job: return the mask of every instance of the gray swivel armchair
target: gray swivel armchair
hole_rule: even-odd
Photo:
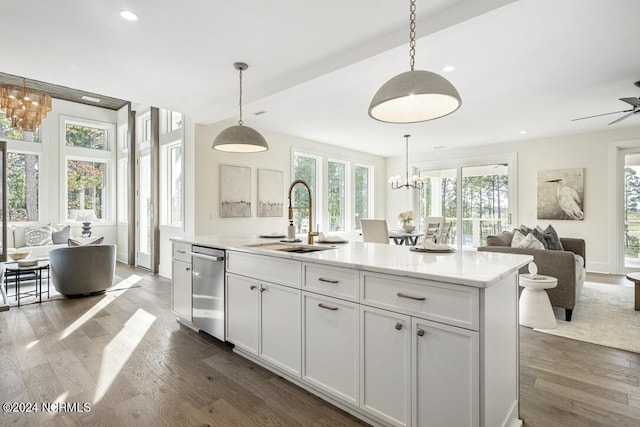
[[[55,288],[60,294],[67,296],[83,296],[103,292],[112,286],[115,275],[116,245],[86,245],[84,246],[67,247],[52,249],[49,254],[50,260],[50,272],[52,281]]]

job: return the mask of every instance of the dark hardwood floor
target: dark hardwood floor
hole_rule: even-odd
[[[90,402],[90,412],[62,411],[47,413],[0,413],[0,426],[14,426],[249,426],[262,425],[347,426],[364,424],[355,418],[262,368],[234,354],[227,345],[180,325],[169,311],[169,281],[118,264],[117,274],[133,283],[136,276],[141,279],[128,290],[109,292],[105,295],[76,299],[66,299],[22,306],[0,313],[0,402]],[[521,328],[521,414],[527,426],[640,426],[640,355],[544,334]]]

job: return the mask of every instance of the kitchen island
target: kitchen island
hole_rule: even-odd
[[[225,313],[226,340],[235,346],[234,351],[279,374],[296,384],[374,425],[500,426],[518,425],[518,369],[517,270],[533,259],[528,256],[469,251],[449,253],[418,253],[401,246],[357,242],[344,245],[302,245],[299,250],[273,240],[242,237],[201,236],[174,240],[174,246],[196,244],[225,250]]]

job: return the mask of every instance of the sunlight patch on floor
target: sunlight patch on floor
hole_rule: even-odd
[[[157,318],[143,309],[138,309],[129,319],[115,337],[107,344],[103,350],[101,365],[94,398],[94,404],[99,402],[105,395],[131,355],[142,339]]]
[[[118,290],[107,292],[103,298],[64,330],[58,340],[63,340],[74,332],[94,316],[125,292],[132,286],[142,280],[140,276],[133,274],[115,285],[118,289]]]
[[[32,348],[39,343],[40,340],[36,340],[32,341],[25,346],[25,349],[28,350]]]

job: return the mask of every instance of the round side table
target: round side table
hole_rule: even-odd
[[[519,285],[524,288],[521,294],[519,302],[519,323],[524,326],[535,328],[551,329],[557,327],[557,322],[551,306],[550,301],[545,289],[550,289],[557,286],[557,279],[551,276],[522,274],[519,280]]]

